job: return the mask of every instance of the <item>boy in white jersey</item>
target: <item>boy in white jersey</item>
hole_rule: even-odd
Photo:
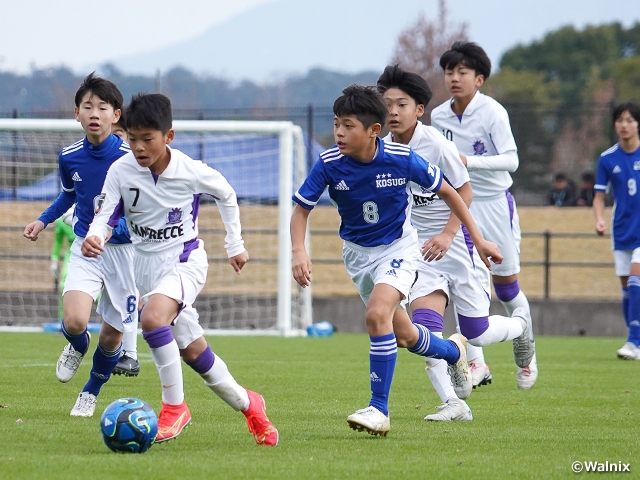
[[[453,98],[434,109],[431,114],[431,124],[456,144],[464,164],[468,168],[474,201],[470,209],[484,236],[498,244],[505,260],[491,272],[496,295],[511,316],[517,308],[524,308],[528,316],[531,312],[528,300],[518,286],[518,274],[520,270],[519,254],[521,234],[515,202],[508,189],[512,184],[510,173],[517,169],[519,162],[517,151],[506,110],[495,100],[478,91],[490,74],[491,62],[482,48],[471,42],[455,42],[450,50],[441,55],[440,65],[444,72],[446,85]],[[469,359],[475,382],[481,384],[488,381],[491,376],[481,348],[471,346],[469,350]],[[538,374],[535,352],[529,363],[518,361],[517,384],[519,388],[529,389],[534,385]],[[534,342],[533,331],[529,341]]]
[[[640,360],[640,214],[640,196],[637,189],[640,183],[640,141],[639,134],[640,112],[640,104],[633,102],[626,102],[614,107],[612,120],[619,142],[601,154],[598,164],[593,209],[596,221],[595,229],[598,235],[603,235],[606,230],[606,223],[603,216],[607,186],[611,186],[615,202],[612,223],[612,247],[614,251],[615,271],[621,280],[623,313],[629,332],[626,344],[616,352],[621,359]]]
[[[344,240],[343,255],[345,266],[366,305],[365,321],[370,338],[370,374],[371,398],[369,406],[346,417],[351,428],[386,437],[389,430],[388,400],[397,354],[396,334],[403,338],[404,346],[418,355],[445,359],[450,366],[453,380],[470,391],[471,383],[466,362],[466,338],[456,333],[448,341],[432,335],[425,326],[412,324],[406,316],[393,323],[393,314],[414,283],[420,254],[415,228],[411,225],[407,186],[410,181],[418,182],[431,192],[436,192],[465,221],[483,259],[488,265],[489,257],[498,262],[502,259],[496,246],[482,238],[463,200],[442,177],[440,170],[420,157],[407,146],[381,141],[378,136],[388,114],[383,98],[372,88],[352,85],[334,103],[334,135],[337,145],[322,153],[305,181],[292,198],[297,203],[291,221],[293,258],[292,273],[299,285],[306,287],[311,283],[311,262],[304,245],[309,214],[326,188],[341,217],[340,236]]]
[[[122,95],[115,84],[91,74],[84,79],[75,96],[75,115],[86,133],[85,138],[63,149],[58,158],[62,190],[58,197],[40,217],[25,228],[24,236],[35,242],[40,231],[59,217],[75,202],[73,224],[76,237],[72,245],[67,278],[64,284],[62,333],[69,342],[60,356],[56,366],[56,374],[59,381],[65,383],[71,380],[88,350],[91,337],[87,329],[93,303],[102,293],[96,310],[103,318],[89,380],[80,393],[70,415],[80,417],[93,417],[100,388],[107,382],[119,358],[124,327],[136,314],[137,294],[133,272],[133,250],[128,232],[113,233],[104,249],[104,255],[99,259],[82,257],[81,246],[95,212],[107,170],[119,158],[129,152],[129,145],[111,133],[111,127],[119,118],[123,101]],[[117,223],[121,215],[115,214],[113,220]]]
[[[215,356],[205,338],[193,305],[206,280],[208,263],[202,240],[198,239],[197,219],[200,195],[207,194],[215,199],[227,232],[225,245],[231,266],[238,274],[249,259],[241,234],[239,211],[235,191],[218,171],[168,146],[173,139],[171,104],[166,96],[159,94],[141,94],[133,98],[127,110],[126,126],[132,151],[111,167],[105,181],[100,206],[82,248],[82,253],[91,258],[103,253],[103,243],[114,225],[111,221],[113,212],[120,208],[124,209],[135,250],[134,270],[143,306],[140,317],[143,336],[149,345],[162,385],[162,407],[159,415],[156,442],[163,442],[178,436],[192,418],[184,399],[183,380],[180,357],[203,378],[206,385],[236,411],[242,411],[247,419],[248,427],[258,445],[276,446],[279,433],[267,417],[263,396],[239,386],[220,356]]]
[[[515,317],[489,316],[490,296],[484,288],[489,272],[479,259],[467,231],[443,200],[417,184],[410,183],[412,202],[411,221],[418,231],[418,237],[426,261],[419,262],[417,279],[409,294],[413,322],[425,326],[435,335],[442,337],[444,311],[450,299],[455,306],[461,332],[472,345],[481,346],[512,339],[526,348],[514,348],[515,358],[533,354],[525,331],[531,328],[530,320],[523,309],[516,312]],[[467,205],[471,204],[472,194],[468,173],[461,161],[455,144],[442,136],[439,131],[418,121],[431,98],[431,89],[421,76],[390,65],[385,68],[377,83],[378,90],[382,93],[389,110],[387,125],[390,132],[384,140],[407,144],[418,154],[440,168],[444,176],[460,195]],[[438,412],[424,418],[429,421],[473,420],[470,409],[453,388],[444,361],[426,356],[427,373],[443,403]],[[406,310],[397,309],[394,315],[394,324],[401,317],[407,317]],[[400,345],[401,338],[396,334]]]
[[[116,366],[113,371],[113,375],[137,376],[140,371],[140,367],[137,356],[138,315],[131,315],[131,321],[125,324],[122,342],[122,350],[120,358]],[[120,117],[116,123],[112,125],[111,132],[125,141],[129,141],[125,125],[125,111],[123,107]],[[123,220],[122,228],[126,228],[126,221]]]

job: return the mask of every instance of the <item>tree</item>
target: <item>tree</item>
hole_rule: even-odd
[[[439,14],[437,20],[431,20],[422,13],[414,24],[402,31],[398,39],[392,62],[398,63],[405,69],[419,74],[425,78],[433,91],[433,97],[431,103],[431,108],[424,112],[427,117],[432,108],[443,102],[449,97],[444,81],[444,76],[439,64],[440,56],[450,48],[455,41],[468,41],[467,27],[465,23],[454,25],[449,23],[447,4],[446,0],[439,0]]]

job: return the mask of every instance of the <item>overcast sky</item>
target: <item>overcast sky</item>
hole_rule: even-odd
[[[254,7],[280,0],[110,0],[103,2],[80,0],[3,0],[0,34],[0,71],[28,72],[31,65],[42,67],[65,65],[82,74],[90,67],[137,54],[159,50],[197,37],[211,27],[224,22]],[[582,28],[588,24],[599,24],[619,21],[627,27],[640,20],[640,5],[634,0],[449,0],[450,19],[456,22],[466,22],[471,39],[481,44],[496,65],[503,52],[518,43],[528,43],[561,26],[569,24]],[[398,32],[410,24],[413,18],[398,14],[404,2],[408,6],[410,0],[369,0],[370,9],[363,11],[359,22],[366,22],[374,15],[384,15]],[[299,72],[315,64],[313,48],[339,48],[340,33],[328,31],[328,42],[309,43],[309,65],[291,65],[291,71]],[[376,70],[389,61],[393,44],[379,49],[380,58],[372,59],[368,68]],[[438,0],[424,0],[422,10],[431,18],[437,14]],[[344,69],[343,65],[331,65],[324,61],[324,68]],[[416,0],[411,0],[411,9],[415,10]],[[320,4],[324,0],[309,0]],[[220,48],[234,48],[231,44]],[[341,12],[335,11],[337,19]]]

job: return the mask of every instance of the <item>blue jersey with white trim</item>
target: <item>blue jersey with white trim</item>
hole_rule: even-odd
[[[612,241],[614,250],[632,250],[640,247],[640,191],[640,148],[630,153],[624,151],[619,144],[616,144],[601,154],[598,163],[595,190],[604,193],[610,183],[615,200],[614,211],[612,222]]]
[[[302,207],[309,210],[315,206],[323,192],[328,187],[330,199],[337,206],[341,219],[339,234],[342,239],[364,247],[372,247],[390,244],[414,229],[410,222],[410,208],[408,182],[413,181],[434,192],[438,191],[442,183],[442,175],[440,169],[419,156],[408,146],[378,139],[378,150],[373,160],[369,162],[362,162],[341,154],[337,146],[332,147],[321,154],[304,183],[293,196],[293,200]]]
[[[129,145],[116,135],[111,134],[107,139],[98,145],[93,145],[85,138],[67,147],[63,148],[59,156],[59,171],[63,190],[49,208],[45,210],[39,218],[46,226],[57,219],[75,203],[73,222],[74,233],[78,236],[85,237],[95,214],[101,206],[101,192],[107,172],[115,161],[130,151]],[[130,243],[130,237],[126,227],[114,230],[109,243],[117,244]]]

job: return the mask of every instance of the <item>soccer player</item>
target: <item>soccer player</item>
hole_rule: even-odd
[[[597,235],[603,235],[606,230],[604,215],[606,187],[610,184],[615,201],[612,225],[612,248],[614,252],[615,271],[621,282],[623,315],[628,328],[628,338],[624,346],[617,351],[618,357],[623,359],[640,360],[640,214],[640,196],[637,191],[640,184],[640,141],[639,136],[640,104],[633,102],[625,102],[615,107],[613,113],[613,123],[619,142],[602,153],[598,161],[593,208],[596,221],[595,227]]]
[[[96,215],[82,247],[83,254],[91,259],[104,254],[104,242],[115,223],[112,219],[124,210],[136,253],[134,268],[142,303],[140,323],[160,377],[162,388],[162,406],[159,417],[157,443],[177,437],[192,418],[184,398],[183,379],[180,357],[204,379],[204,384],[235,410],[243,412],[247,419],[249,429],[258,445],[276,446],[278,442],[278,431],[266,416],[264,399],[260,394],[245,389],[238,384],[221,358],[213,353],[205,338],[193,305],[206,280],[208,264],[203,242],[198,237],[197,219],[200,195],[207,194],[215,199],[226,229],[225,246],[231,265],[238,275],[249,258],[242,238],[238,206],[235,191],[219,172],[169,146],[174,137],[170,99],[160,94],[142,94],[134,97],[127,109],[126,125],[132,151],[115,163],[107,175],[101,197],[102,208]]]
[[[140,371],[140,366],[137,357],[138,311],[135,315],[131,315],[131,322],[125,323],[122,344],[122,350],[120,358],[116,366],[113,371],[113,375],[137,376]],[[112,125],[111,132],[121,138],[127,143],[128,137],[125,125],[125,110],[123,109],[117,122]],[[117,229],[127,230],[126,221],[125,217],[122,217]]]
[[[460,331],[472,345],[481,346],[514,339],[514,354],[517,361],[528,363],[533,353],[527,336],[532,324],[524,309],[516,310],[511,318],[489,314],[490,298],[483,285],[487,283],[489,272],[481,261],[476,264],[477,254],[466,229],[441,198],[415,183],[411,183],[411,222],[416,228],[426,261],[419,261],[417,280],[409,293],[413,322],[426,326],[435,336],[442,337],[444,311],[450,299],[455,306]],[[465,201],[467,206],[471,204],[472,192],[467,171],[453,142],[446,139],[433,127],[424,125],[419,120],[431,98],[431,89],[421,76],[404,70],[397,65],[388,65],[376,84],[388,107],[387,126],[390,132],[383,140],[408,145],[423,158],[427,158],[431,164],[439,167],[445,177]],[[472,414],[466,403],[459,398],[452,385],[444,361],[426,356],[427,373],[442,401],[439,412],[424,418],[429,421],[472,420]],[[394,324],[401,316],[408,317],[405,309],[396,309],[394,316]]]
[[[110,238],[101,257],[88,259],[81,254],[81,246],[95,213],[100,207],[100,194],[107,171],[113,162],[129,151],[129,145],[111,133],[111,128],[120,115],[123,98],[115,84],[92,74],[86,77],[75,95],[75,115],[86,133],[85,138],[63,149],[59,157],[59,168],[63,191],[49,208],[35,221],[26,226],[23,236],[35,242],[40,232],[50,223],[59,217],[75,202],[74,231],[77,236],[71,248],[71,255],[64,289],[62,333],[69,342],[57,362],[56,372],[58,380],[64,383],[71,380],[88,350],[91,337],[87,329],[93,303],[102,292],[96,311],[103,317],[97,349],[94,355],[90,378],[80,393],[70,416],[91,417],[94,413],[98,395],[103,384],[107,382],[120,356],[123,325],[135,313],[137,298],[133,269],[133,248],[128,234],[115,232]],[[120,217],[114,216],[116,223]]]
[[[54,241],[52,247],[50,270],[51,273],[58,282],[59,299],[58,312],[58,320],[62,322],[63,316],[63,292],[68,270],[68,265],[71,254],[71,246],[76,236],[73,230],[72,221],[74,206],[71,206],[63,215],[55,221],[55,226]],[[62,265],[62,269],[60,271],[60,252],[66,239],[67,246]]]
[[[479,89],[491,73],[491,62],[483,49],[473,42],[456,42],[440,59],[440,65],[444,72],[446,87],[453,97],[434,109],[431,114],[431,124],[443,133],[446,138],[453,141],[461,154],[462,161],[469,171],[474,201],[470,207],[471,212],[485,238],[498,244],[505,260],[491,271],[496,294],[510,317],[518,308],[524,308],[527,316],[531,316],[529,302],[517,283],[520,269],[519,254],[521,235],[515,201],[508,189],[513,183],[510,173],[517,169],[519,162],[517,151],[506,110],[495,100],[481,93]],[[481,348],[471,346],[468,353],[474,384],[479,385],[486,384],[492,378]],[[535,353],[528,364],[518,363],[516,378],[518,388],[529,389],[536,383],[538,373]],[[532,331],[530,341],[534,342]]]
[[[346,88],[333,105],[335,146],[321,154],[304,183],[292,197],[296,204],[291,221],[291,232],[293,255],[292,273],[298,284],[305,288],[311,281],[311,262],[304,245],[308,216],[326,188],[341,217],[340,236],[344,240],[343,253],[344,264],[366,306],[365,320],[370,339],[370,374],[371,400],[368,407],[359,410],[346,418],[351,428],[372,434],[386,436],[390,428],[388,400],[397,354],[396,330],[411,351],[416,354],[444,359],[452,367],[452,379],[471,388],[466,359],[466,338],[456,333],[447,341],[435,336],[423,325],[411,323],[408,317],[401,318],[397,325],[392,322],[394,311],[408,294],[415,277],[420,254],[415,227],[411,225],[407,185],[411,180],[425,186],[431,192],[436,192],[465,223],[485,263],[490,257],[500,262],[500,253],[495,245],[483,239],[462,199],[442,177],[441,171],[414,153],[408,146],[381,141],[378,136],[387,116],[387,105],[374,88],[353,85]]]

